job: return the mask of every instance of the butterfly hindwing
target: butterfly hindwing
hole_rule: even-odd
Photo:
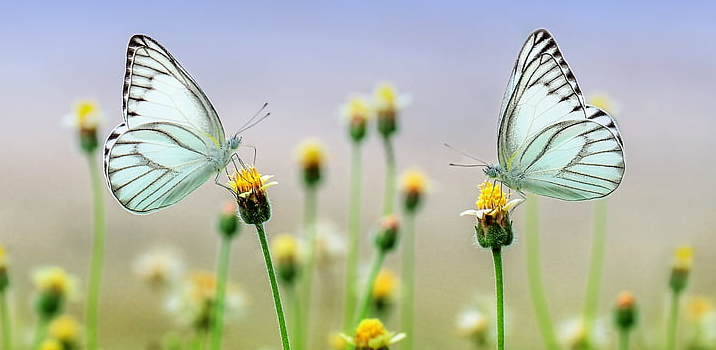
[[[211,177],[216,171],[206,160],[211,151],[211,140],[194,134],[183,126],[163,123],[148,123],[134,129],[129,129],[123,124],[117,127],[108,139],[105,151],[105,173],[108,185],[117,200],[127,209],[136,213],[147,214],[169,206],[181,200]]]

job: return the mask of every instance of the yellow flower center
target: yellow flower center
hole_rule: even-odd
[[[66,294],[69,289],[69,276],[60,268],[56,267],[52,267],[42,271],[40,271],[36,280],[37,286],[43,291],[53,291],[62,294]]]
[[[79,330],[79,326],[75,318],[69,315],[63,315],[52,321],[49,331],[50,336],[55,339],[62,341],[62,342],[71,343],[76,341],[78,337]]]
[[[497,186],[492,182],[488,181],[484,182],[477,187],[481,190],[476,204],[479,210],[488,209],[498,209],[504,207],[506,204],[509,196],[502,192],[501,188]]]
[[[360,323],[356,331],[355,342],[357,348],[367,348],[370,346],[371,340],[373,340],[381,338],[388,334],[382,323],[379,319],[363,319]]]
[[[370,110],[368,103],[362,98],[358,97],[354,97],[349,100],[348,105],[348,115],[353,122],[364,122],[368,117]]]
[[[75,115],[77,119],[77,125],[82,129],[96,129],[98,125],[99,121],[98,116],[99,108],[97,104],[91,101],[86,100],[78,102],[75,106]]]
[[[61,350],[63,349],[63,345],[57,340],[53,339],[49,339],[44,341],[43,341],[39,348],[39,350]]]
[[[374,95],[376,99],[381,105],[381,107],[386,108],[394,108],[396,104],[397,94],[396,90],[394,86],[388,83],[381,83],[376,89]]]
[[[301,164],[304,168],[318,167],[322,164],[324,156],[323,147],[319,141],[315,139],[309,139],[304,141],[299,148],[299,160]]]
[[[190,290],[190,296],[194,301],[212,300],[214,297],[217,283],[214,275],[211,273],[205,271],[193,272],[189,277],[191,289]]]
[[[693,247],[689,245],[685,245],[677,248],[674,254],[674,263],[673,267],[676,269],[686,270],[690,270],[692,265],[693,257]]]
[[[589,104],[590,104],[603,110],[609,112],[611,108],[611,104],[609,99],[606,95],[600,94],[601,95],[596,95],[592,96],[589,100]]]
[[[381,299],[386,298],[392,295],[396,287],[397,281],[396,277],[391,271],[382,269],[376,278],[373,288],[373,298],[377,299]]]
[[[694,322],[698,322],[704,320],[706,316],[714,311],[714,306],[710,299],[703,297],[694,297],[690,302],[687,308],[689,319]]]
[[[283,234],[274,238],[272,246],[273,251],[275,257],[277,261],[290,262],[296,261],[298,253],[298,242],[294,235],[287,234]]]
[[[426,180],[425,176],[422,172],[414,170],[410,170],[405,173],[402,180],[403,188],[406,193],[423,193],[426,186]]]
[[[262,177],[253,166],[247,168],[243,168],[236,172],[230,177],[230,181],[228,183],[229,187],[239,195],[248,194],[252,192],[256,193],[261,191],[264,184]]]

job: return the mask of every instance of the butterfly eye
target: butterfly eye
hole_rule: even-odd
[[[234,149],[238,148],[241,142],[241,139],[236,137],[232,137],[228,139],[227,144],[228,148],[233,150]]]

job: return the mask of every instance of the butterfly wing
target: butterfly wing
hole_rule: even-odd
[[[529,36],[518,57],[503,100],[498,137],[498,156],[500,164],[508,173],[519,174],[520,189],[538,194],[566,200],[582,200],[602,197],[612,192],[620,183],[624,172],[623,147],[619,131],[612,117],[598,108],[586,105],[574,76],[551,35],[545,29],[538,29]]]
[[[116,199],[129,211],[139,214],[148,214],[172,205],[185,197],[205,182],[216,173],[216,168],[206,159],[211,156],[214,141],[182,125],[155,122],[144,124],[132,129],[123,124],[114,129],[107,141],[105,148],[105,175],[108,185]]]
[[[131,129],[146,123],[163,122],[185,126],[193,130],[198,130],[215,139],[220,148],[225,141],[224,130],[218,115],[209,100],[194,80],[171,54],[162,46],[150,37],[142,35],[134,35],[128,44],[126,69],[123,92],[124,123]]]

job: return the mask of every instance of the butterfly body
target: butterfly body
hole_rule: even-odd
[[[123,107],[124,121],[113,130],[105,144],[104,159],[105,177],[109,188],[115,198],[128,211],[138,214],[148,214],[175,204],[208,180],[224,169],[241,143],[241,139],[236,135],[226,138],[218,115],[204,93],[186,71],[166,49],[148,36],[136,35],[130,39],[127,51],[127,60],[123,91]]]
[[[614,119],[601,109],[586,104],[575,78],[551,35],[545,29],[538,29],[529,36],[519,54],[503,100],[498,135],[498,152],[499,164],[487,166],[484,170],[486,175],[521,193],[528,192],[564,200],[588,200],[606,196],[616,189],[622,180],[624,169],[623,142]]]

